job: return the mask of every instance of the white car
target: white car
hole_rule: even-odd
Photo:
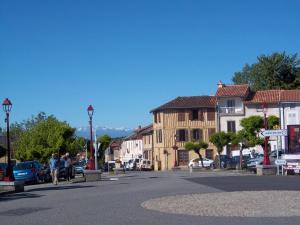
[[[191,160],[190,159],[189,166],[191,168],[198,167],[202,167],[202,165],[200,159],[201,158],[195,158]],[[203,164],[205,168],[213,168],[214,166],[214,161],[210,159],[204,158],[203,156],[202,160],[203,158]]]

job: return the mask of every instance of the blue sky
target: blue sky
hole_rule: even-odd
[[[0,100],[9,97],[13,103],[11,115],[12,121],[21,121],[41,111],[51,114],[75,127],[88,125],[87,107],[90,103],[95,107],[94,123],[101,126],[134,128],[140,124],[145,125],[151,122],[150,110],[178,96],[207,95],[215,93],[216,85],[219,80],[230,83],[233,73],[242,69],[244,63],[254,63],[258,55],[271,53],[277,51],[285,51],[289,54],[300,53],[300,0],[251,0],[246,1],[232,0],[223,1],[209,0],[204,1],[196,0],[135,0],[89,1],[45,0],[27,1],[0,0]],[[0,111],[0,127],[4,126],[4,113]]]

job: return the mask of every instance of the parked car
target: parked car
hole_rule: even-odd
[[[75,174],[83,174],[85,169],[86,169],[86,162],[85,160],[81,160],[75,163],[74,164],[75,170]]]
[[[202,167],[201,161],[200,158],[195,158],[191,160],[190,161],[188,165],[190,168],[198,167]],[[203,156],[202,160],[203,158],[203,164],[205,168],[214,168],[214,161],[210,159],[204,158]]]
[[[256,172],[256,169],[257,165],[261,165],[263,164],[264,156],[260,154],[261,155],[259,155],[255,158],[249,159],[247,162],[247,169],[251,171]],[[273,152],[269,153],[270,164],[273,165],[274,165],[277,158],[277,151],[271,151]],[[280,158],[283,153],[281,152],[283,151],[279,151],[278,155]]]
[[[27,161],[23,162],[20,162],[16,164],[13,168],[13,172],[15,180],[18,181],[22,181],[26,183],[33,183],[35,184],[40,182],[41,180],[42,175],[41,170],[41,165],[39,162],[35,161]]]
[[[115,165],[115,161],[111,161],[108,163],[109,162],[105,162],[103,168],[101,169],[105,172],[109,172],[110,171],[111,173],[116,166]]]

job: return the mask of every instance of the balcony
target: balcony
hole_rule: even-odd
[[[220,107],[219,110],[220,114],[223,115],[240,115],[244,114],[244,108],[242,107]]]

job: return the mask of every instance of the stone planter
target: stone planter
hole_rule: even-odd
[[[101,179],[101,175],[102,171],[100,170],[84,170],[84,175],[86,183],[87,182],[100,181]]]
[[[276,175],[277,171],[277,166],[275,165],[257,165],[256,169],[257,171],[257,176],[272,175]]]

